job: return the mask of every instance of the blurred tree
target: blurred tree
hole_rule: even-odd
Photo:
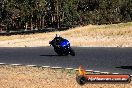
[[[109,24],[123,22],[127,22],[132,21],[132,0],[2,0],[4,1],[0,2],[0,24],[1,26],[5,26],[5,29],[8,30],[8,31],[18,29],[16,30],[25,29],[31,29],[29,30],[38,29],[42,29],[46,27],[52,27],[57,28],[67,26],[83,25],[92,24]]]

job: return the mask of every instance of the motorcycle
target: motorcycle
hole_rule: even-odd
[[[50,46],[53,46],[54,47],[54,51],[60,56],[66,56],[70,54],[70,55],[75,56],[75,54],[74,50],[70,47],[70,43],[67,39],[63,39],[63,41],[59,42],[59,45],[55,45],[54,40],[53,40],[49,42]]]

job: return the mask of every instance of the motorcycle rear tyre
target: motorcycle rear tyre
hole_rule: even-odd
[[[73,49],[71,47],[70,49],[70,55],[75,56],[75,53]]]

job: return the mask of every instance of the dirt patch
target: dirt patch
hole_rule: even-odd
[[[78,84],[77,83],[75,77],[76,79],[76,74],[77,72],[69,70],[60,69],[58,70],[49,68],[35,67],[18,66],[2,65],[0,65],[0,88],[132,88],[132,83],[128,84],[86,84],[82,86],[81,86]]]
[[[34,47],[45,46],[49,46],[49,41],[53,39],[55,36],[55,34],[59,34],[63,37],[69,40],[70,41],[72,46],[80,46],[97,47],[132,47],[132,27],[132,23],[124,23],[126,24],[121,24],[103,25],[94,25],[82,26],[71,29],[64,31],[59,31],[47,33],[41,33],[26,35],[20,35],[4,36],[0,36],[0,47]]]

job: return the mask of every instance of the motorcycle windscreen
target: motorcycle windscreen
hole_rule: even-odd
[[[64,39],[60,44],[60,46],[65,47],[65,46],[69,46],[70,44],[70,42],[68,40]]]

